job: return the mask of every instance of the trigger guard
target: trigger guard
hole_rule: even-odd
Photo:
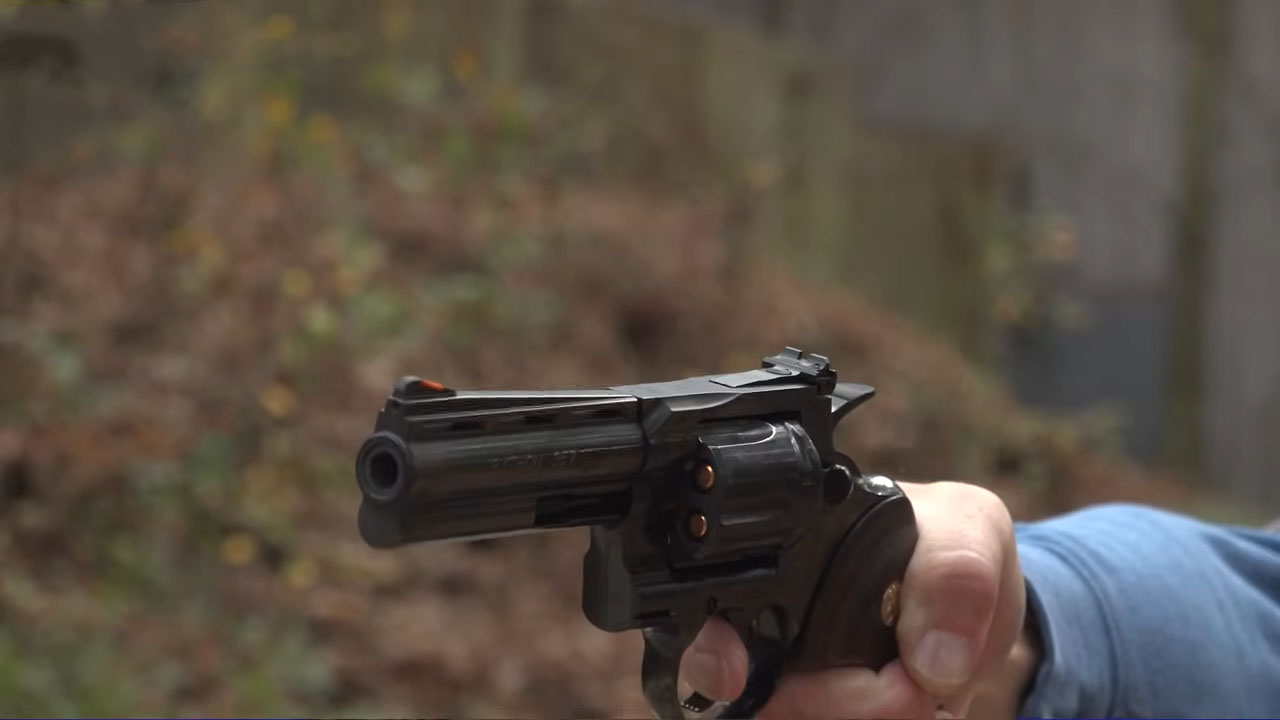
[[[695,635],[662,627],[653,627],[642,630],[645,645],[641,670],[642,688],[646,700],[659,720],[689,720],[688,712],[700,718],[707,717],[713,712],[716,720],[749,718],[754,716],[771,698],[780,678],[785,654],[781,639],[759,634],[753,626],[741,627],[734,625],[748,652],[749,666],[746,685],[742,693],[732,701],[716,701],[695,691],[681,701],[678,683],[681,659]]]

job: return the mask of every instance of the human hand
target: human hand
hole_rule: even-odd
[[[964,483],[939,482],[926,484],[900,483],[915,509],[919,538],[903,579],[897,635],[901,656],[877,672],[860,668],[836,668],[784,677],[759,718],[928,718],[989,713],[1015,718],[1020,695],[1036,664],[1021,637],[1025,612],[1025,589],[1017,557],[1012,521],[1002,501],[988,490]],[[682,679],[710,699],[730,700],[742,693],[748,668],[747,652],[731,625],[716,617],[710,618],[682,658]]]

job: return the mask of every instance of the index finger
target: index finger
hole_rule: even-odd
[[[933,700],[910,677],[900,661],[895,660],[878,672],[862,668],[835,668],[783,677],[773,696],[760,713],[760,720],[802,718],[902,718],[933,717]],[[733,700],[743,692],[749,665],[748,653],[732,625],[717,617],[710,617],[685,654],[682,663],[682,677],[693,689],[710,698],[723,701]]]
[[[744,645],[736,632],[730,624],[719,617],[711,616],[685,652],[681,664],[681,676],[691,687],[709,698],[717,700],[733,700],[744,692],[749,665],[748,655]]]

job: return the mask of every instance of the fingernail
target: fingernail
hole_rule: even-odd
[[[956,720],[957,716],[943,709],[937,709],[934,714],[935,720]]]
[[[725,664],[718,654],[704,650],[696,650],[688,659],[684,668],[687,682],[695,689],[708,696],[715,698],[719,698],[726,683],[726,669]]]
[[[964,637],[949,632],[938,630],[931,630],[925,634],[916,648],[912,659],[915,669],[939,684],[956,685],[966,682],[971,674],[971,661],[969,643]]]

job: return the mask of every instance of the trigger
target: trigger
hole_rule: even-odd
[[[684,709],[697,714],[701,714],[706,712],[716,704],[715,700],[710,699],[698,692],[694,691],[681,704]]]

